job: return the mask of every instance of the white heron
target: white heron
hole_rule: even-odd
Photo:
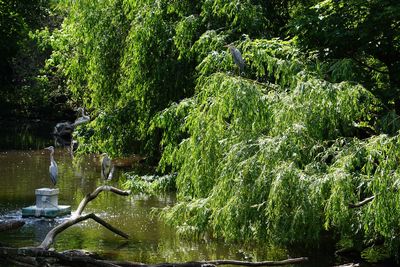
[[[57,181],[58,171],[58,167],[56,162],[54,159],[54,148],[53,146],[49,146],[49,147],[44,148],[50,151],[50,163],[49,170],[50,178],[54,186],[56,185]]]

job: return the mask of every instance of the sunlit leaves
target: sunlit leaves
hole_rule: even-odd
[[[271,69],[272,81],[281,81],[273,76],[275,72],[287,73],[288,80],[280,85],[259,82],[222,73],[199,76],[197,92],[185,114],[184,126],[189,136],[173,149],[164,151],[163,158],[179,173],[176,179],[179,204],[163,212],[162,216],[187,234],[191,232],[197,234],[211,231],[214,236],[227,239],[256,240],[272,240],[285,243],[297,242],[300,238],[304,243],[318,241],[320,232],[324,230],[324,221],[329,226],[331,218],[325,216],[325,207],[337,215],[348,207],[348,203],[355,201],[356,196],[348,197],[335,191],[336,182],[325,174],[332,163],[318,160],[325,151],[332,151],[335,156],[342,150],[340,142],[334,150],[331,143],[324,141],[352,135],[356,132],[355,122],[367,121],[376,104],[374,97],[361,86],[346,83],[332,84],[318,79],[307,73],[307,69],[312,73],[312,64],[299,60],[303,56],[288,42],[258,40],[244,44],[243,55],[248,61],[255,60],[259,62],[253,69]],[[213,68],[218,62],[208,61],[209,55],[203,63],[203,68]],[[250,56],[251,51],[261,53],[265,51],[268,56],[255,59]],[[280,70],[274,67],[281,57],[285,62]],[[220,54],[221,61],[231,55]],[[327,202],[330,196],[338,197]],[[350,190],[359,185],[354,183]],[[333,203],[337,208],[333,212]]]

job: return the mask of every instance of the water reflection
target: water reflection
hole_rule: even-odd
[[[6,122],[4,121],[0,121],[0,151],[13,150],[17,149],[22,150],[28,150],[32,149],[35,150],[40,149],[50,142],[49,141],[51,138],[51,133],[54,126],[53,123],[33,122],[27,122],[23,123],[11,121]]]
[[[147,262],[149,263],[214,259],[246,259],[253,258],[254,260],[281,259],[287,256],[286,251],[277,249],[253,248],[244,249],[240,246],[226,244],[222,242],[190,241],[180,240],[172,229],[168,228],[150,215],[150,209],[155,208],[160,208],[174,203],[174,196],[154,197],[139,195],[124,197],[108,192],[101,194],[87,206],[85,212],[93,212],[108,222],[130,235],[130,240],[125,240],[92,221],[87,221],[69,228],[57,237],[55,248],[60,251],[74,248],[96,251],[103,255],[113,259]],[[49,152],[42,149],[27,151],[10,151],[0,152],[0,169],[2,173],[2,180],[0,192],[0,218],[21,218],[20,208],[34,204],[35,199],[34,189],[42,187],[52,187],[48,174],[49,158]],[[100,174],[100,165],[99,158],[93,155],[84,157],[80,160],[73,160],[66,149],[57,149],[54,156],[59,168],[59,181],[58,186],[60,190],[59,203],[72,206],[72,210],[76,209],[83,197],[97,187],[103,184]],[[10,244],[15,247],[39,245],[49,230],[67,217],[54,219],[47,219],[27,218],[25,226],[18,230],[4,233],[0,233],[1,242]],[[123,181],[119,181],[121,171],[117,169],[111,185],[119,187]]]

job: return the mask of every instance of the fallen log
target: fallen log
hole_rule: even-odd
[[[348,263],[346,264],[334,266],[335,267],[358,267],[361,265],[357,263]]]
[[[20,248],[0,247],[0,256],[4,257],[7,260],[15,261],[18,257],[49,258],[57,259],[57,264],[62,264],[68,266],[79,264],[79,266],[86,266],[90,265],[110,267],[118,266],[119,267],[213,267],[221,265],[232,265],[256,267],[269,266],[282,266],[294,264],[301,264],[307,262],[308,258],[305,257],[288,259],[280,261],[269,261],[255,262],[231,260],[192,261],[191,262],[173,263],[148,264],[133,262],[110,261],[96,258],[91,254],[84,251],[74,250],[72,254],[71,251],[59,252],[35,247],[29,248]],[[30,263],[35,264],[31,259]],[[31,265],[35,267],[40,265]],[[28,260],[24,260],[24,262],[28,262]]]
[[[267,266],[282,266],[296,264],[300,264],[304,263],[308,261],[308,257],[301,257],[299,258],[294,258],[278,261],[267,261],[255,262],[232,260],[222,260],[200,261],[196,261],[177,263],[168,263],[152,264],[150,265],[141,263],[123,262],[112,262],[112,263],[122,267],[213,267],[221,265],[231,265],[256,267]]]
[[[0,232],[5,231],[14,230],[19,228],[23,226],[26,223],[22,220],[8,220],[6,221],[0,221]]]

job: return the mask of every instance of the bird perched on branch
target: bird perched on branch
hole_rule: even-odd
[[[114,169],[114,166],[113,166],[110,158],[109,158],[107,153],[103,153],[102,155],[103,157],[101,163],[101,176],[105,181],[113,179],[112,178],[113,173]]]
[[[58,171],[58,167],[56,162],[54,159],[54,148],[53,146],[49,146],[49,147],[44,148],[50,151],[50,163],[49,170],[50,178],[54,186],[56,185],[57,181]]]
[[[234,46],[231,44],[229,44],[224,47],[228,47],[233,59],[234,63],[238,66],[239,70],[239,75],[244,71],[245,63],[242,57],[242,55],[240,51]]]

